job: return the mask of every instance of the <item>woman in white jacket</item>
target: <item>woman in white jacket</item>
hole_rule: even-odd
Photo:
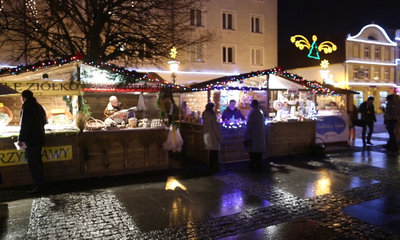
[[[223,140],[220,127],[217,116],[214,110],[215,104],[211,102],[206,105],[205,110],[202,114],[203,122],[203,141],[205,149],[209,150],[209,169],[217,171],[218,169],[218,150],[220,150],[220,144]]]

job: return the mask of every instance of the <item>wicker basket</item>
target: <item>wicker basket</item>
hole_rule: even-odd
[[[12,121],[14,116],[11,110],[7,107],[3,105],[4,106],[0,107],[0,113],[6,113],[9,117],[10,118],[6,121],[1,121],[0,119],[0,125],[6,125]]]
[[[104,122],[98,119],[90,118],[85,124],[85,129],[88,130],[99,130],[105,127],[105,126]]]

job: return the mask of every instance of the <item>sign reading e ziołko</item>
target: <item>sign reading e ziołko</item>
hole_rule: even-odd
[[[50,95],[80,95],[80,83],[70,82],[64,82],[44,81],[15,81],[10,82],[0,82],[0,84],[6,85],[15,90],[21,92],[25,90],[29,90],[33,92],[35,96]]]

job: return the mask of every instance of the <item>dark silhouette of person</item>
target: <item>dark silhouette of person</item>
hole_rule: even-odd
[[[251,105],[252,109],[248,117],[247,122],[244,139],[247,140],[251,140],[251,144],[249,146],[245,146],[245,150],[249,153],[250,160],[249,167],[254,168],[262,169],[262,153],[266,151],[265,128],[264,120],[265,121],[263,112],[259,108],[259,104],[258,100],[252,100]]]
[[[21,117],[20,124],[21,126],[18,139],[18,145],[21,147],[26,145],[25,154],[33,181],[33,189],[26,192],[29,194],[41,193],[44,189],[44,176],[43,174],[42,149],[45,143],[45,132],[44,125],[48,122],[44,108],[37,101],[30,90],[24,90],[21,94],[21,100],[23,103],[20,115]]]
[[[374,122],[376,122],[375,109],[373,103],[375,98],[371,96],[366,99],[368,100],[362,103],[359,108],[359,112],[361,113],[361,120],[363,121],[362,130],[363,147],[365,147],[367,143],[368,144],[372,145],[371,140],[372,134],[374,130]],[[367,142],[366,139],[366,131],[367,125],[369,130],[367,137]]]
[[[386,99],[387,99],[386,110],[384,114],[384,122],[386,126],[387,131],[389,135],[389,140],[388,140],[386,148],[391,151],[397,151],[398,149],[397,140],[395,134],[395,128],[397,124],[399,115],[400,115],[400,108],[397,102],[394,98],[393,94],[389,95],[388,95]]]

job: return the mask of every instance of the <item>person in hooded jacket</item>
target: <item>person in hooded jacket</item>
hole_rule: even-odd
[[[245,133],[245,140],[251,140],[252,143],[251,146],[245,146],[245,150],[249,153],[250,160],[249,167],[261,169],[262,167],[262,153],[266,151],[266,146],[264,122],[265,121],[263,112],[259,108],[259,104],[258,100],[252,100],[251,105],[252,109],[247,119],[247,123]]]
[[[217,171],[219,170],[218,165],[218,152],[220,149],[220,144],[223,140],[219,122],[216,114],[214,110],[215,104],[211,102],[205,106],[206,110],[202,113],[203,123],[203,141],[205,149],[209,150],[209,169]]]
[[[17,144],[21,147],[26,145],[25,154],[33,181],[33,189],[26,193],[32,194],[41,193],[44,189],[44,178],[43,174],[42,149],[45,143],[45,131],[44,127],[47,122],[46,114],[44,108],[37,101],[30,90],[24,90],[21,94],[21,100],[23,103],[20,115],[21,116],[20,125],[20,130]]]

